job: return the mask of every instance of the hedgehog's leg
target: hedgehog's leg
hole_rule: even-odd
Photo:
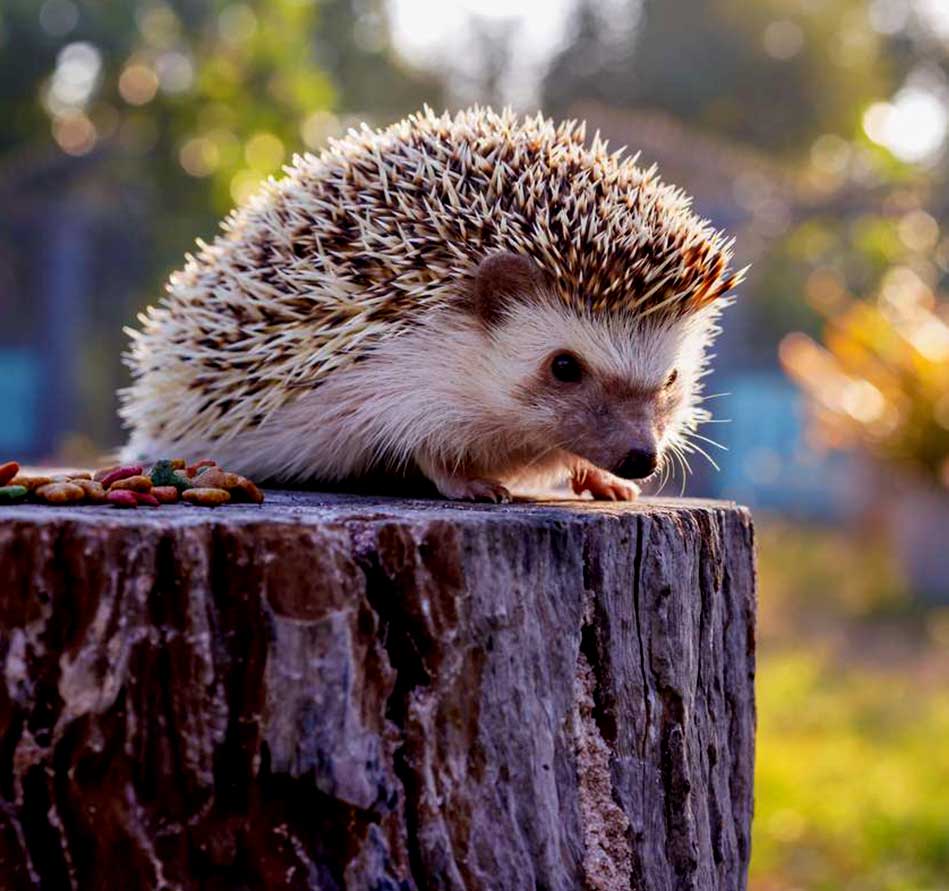
[[[641,491],[635,483],[620,478],[587,462],[580,462],[572,468],[571,477],[572,488],[575,494],[579,495],[588,490],[595,500],[626,501],[635,500]]]
[[[511,494],[499,481],[482,478],[472,478],[459,473],[451,473],[436,464],[423,458],[417,457],[416,462],[423,473],[434,483],[440,494],[447,498],[455,500],[482,501],[497,503],[507,503],[511,501]]]

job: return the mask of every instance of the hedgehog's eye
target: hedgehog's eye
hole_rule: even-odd
[[[673,369],[667,378],[664,384],[664,388],[669,388],[675,383],[678,378],[678,371],[675,369]]]
[[[550,365],[550,369],[554,378],[563,383],[574,383],[579,381],[583,374],[582,366],[578,358],[570,352],[562,352],[555,355],[552,359]]]

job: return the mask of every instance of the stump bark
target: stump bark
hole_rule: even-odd
[[[164,507],[156,511],[24,506],[0,510],[0,888],[11,889],[336,889],[400,891],[614,891],[736,891],[745,887],[752,805],[755,576],[751,522],[746,511],[727,503],[647,500],[625,507],[573,502],[481,506],[277,491],[263,507]]]

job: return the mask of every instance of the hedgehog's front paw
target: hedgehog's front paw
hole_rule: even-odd
[[[498,481],[483,479],[465,479],[451,478],[449,479],[440,479],[435,481],[439,490],[445,497],[456,500],[499,503],[509,503],[512,499],[510,492]]]
[[[589,466],[581,469],[573,475],[571,482],[574,493],[579,495],[588,490],[595,500],[624,501],[635,500],[641,491],[636,484],[618,477],[604,470],[593,466]]]
[[[462,472],[453,473],[447,470],[438,462],[427,459],[425,455],[417,455],[416,460],[419,468],[435,485],[440,494],[449,499],[498,503],[507,503],[512,500],[510,492],[497,480],[467,476]]]

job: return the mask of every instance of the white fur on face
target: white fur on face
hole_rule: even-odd
[[[704,363],[704,351],[716,315],[707,310],[676,321],[661,324],[639,323],[630,318],[581,316],[570,310],[553,305],[515,305],[492,337],[496,361],[504,366],[504,378],[508,381],[525,379],[533,374],[546,357],[555,352],[568,350],[578,355],[593,369],[604,377],[615,377],[646,390],[660,388],[674,368],[681,374],[699,370]]]
[[[596,419],[585,422],[586,432],[601,442],[601,448],[593,448],[597,455],[584,455],[593,459],[623,450],[623,437],[635,433],[623,428],[624,417],[639,416],[638,427],[651,425],[649,412],[659,404],[649,394],[658,395],[674,369],[677,374],[677,402],[662,404],[661,432],[655,444],[660,450],[668,443],[677,442],[684,430],[695,426],[700,398],[700,380],[706,364],[706,348],[717,331],[718,308],[706,309],[681,319],[661,322],[643,321],[620,316],[598,317],[578,315],[568,308],[552,305],[513,305],[504,323],[493,331],[491,351],[496,368],[495,380],[506,383],[508,393],[514,392],[516,383],[530,381],[554,353],[567,350],[580,357],[592,374],[612,383],[617,391],[631,388],[643,394],[638,404],[622,403],[619,391],[613,407],[609,390],[605,395],[607,414],[606,429],[595,430]],[[523,423],[549,427],[546,435],[554,437],[567,425],[555,390],[547,395],[542,391],[522,409]],[[584,454],[585,435],[574,441],[561,442],[564,449]]]

